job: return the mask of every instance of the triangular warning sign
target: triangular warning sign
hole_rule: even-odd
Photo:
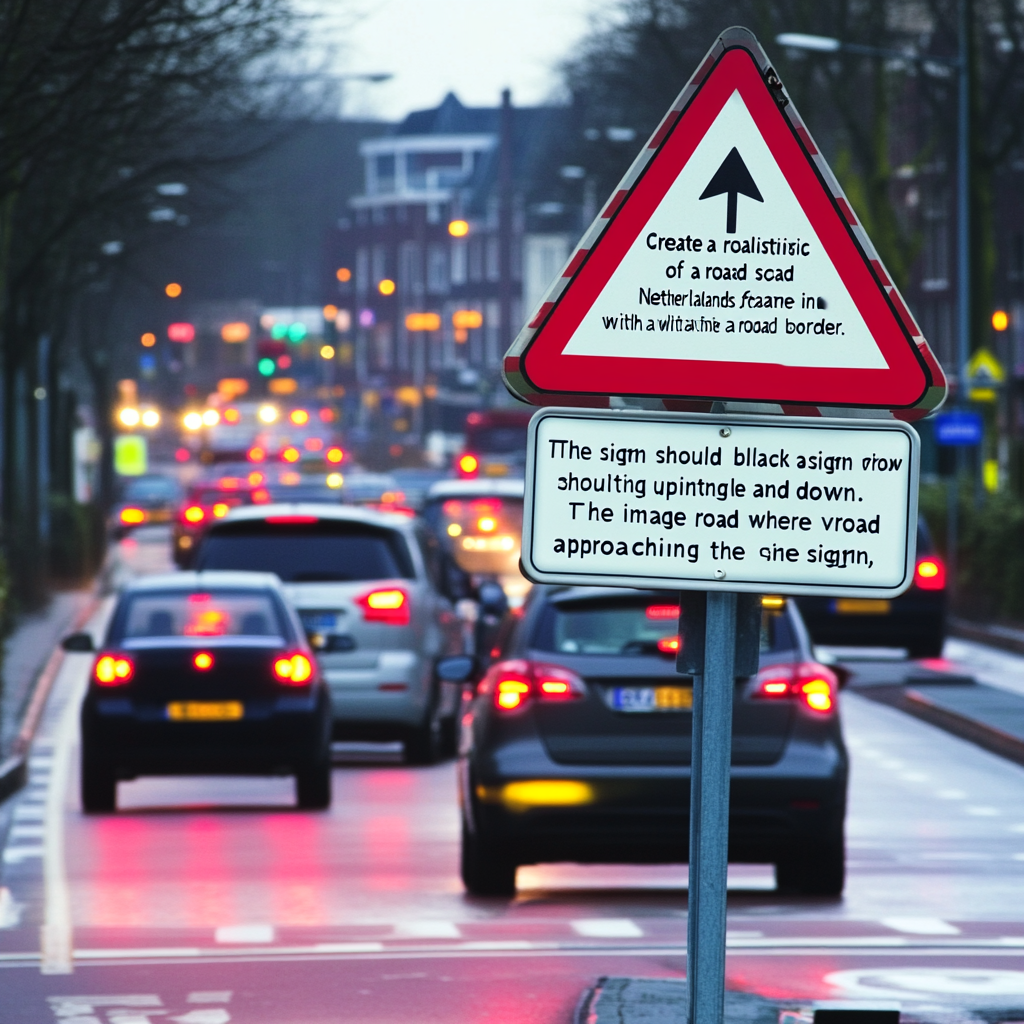
[[[933,409],[944,397],[945,379],[828,168],[784,94],[760,47],[746,29],[725,32],[574,254],[562,276],[505,358],[505,378],[511,390],[535,404],[605,396],[764,402],[786,405]]]

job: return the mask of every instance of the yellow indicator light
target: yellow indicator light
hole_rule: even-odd
[[[761,600],[762,607],[772,609],[780,609],[784,607],[785,603],[785,598],[778,596],[763,596]]]
[[[447,528],[447,534],[452,537],[457,537],[461,535],[462,531],[461,525],[457,523],[451,523]]]
[[[530,780],[509,783],[502,787],[501,800],[510,810],[520,811],[535,807],[577,806],[592,803],[596,797],[592,786],[584,782],[572,780]]]

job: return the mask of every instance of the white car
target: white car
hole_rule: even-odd
[[[463,651],[462,626],[444,592],[443,556],[435,539],[417,520],[397,514],[322,504],[274,504],[233,509],[209,529],[193,563],[198,570],[237,569],[275,573],[282,581],[286,595],[299,614],[331,694],[335,739],[403,740],[408,761],[431,763],[454,738],[459,687],[438,680],[435,665],[440,658]]]

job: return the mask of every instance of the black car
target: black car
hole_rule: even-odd
[[[463,822],[462,878],[471,895],[508,895],[514,891],[516,866],[540,862],[679,863],[688,858],[692,680],[675,673],[679,599],[663,592],[537,586],[520,614],[510,613],[497,640],[495,660],[483,676],[462,723],[460,786]],[[836,675],[811,659],[809,641],[796,608],[789,600],[763,597],[760,667],[757,677],[737,680],[734,701],[729,857],[732,862],[774,863],[779,888],[811,894],[838,896],[844,885],[844,827],[848,766],[838,715]],[[451,659],[440,671],[456,676],[468,659]]]
[[[327,808],[331,800],[330,701],[300,623],[284,599],[278,579],[266,573],[206,572],[147,577],[131,584],[119,597],[101,649],[97,652],[81,713],[81,800],[86,813],[115,811],[117,781],[144,775],[191,774],[293,774],[300,808]],[[93,651],[92,636],[80,632],[64,639],[68,651]]]
[[[182,497],[182,488],[175,479],[159,474],[145,474],[140,476],[128,478],[123,484],[119,498],[112,511],[111,522],[111,532],[115,539],[122,539],[134,529],[141,526],[170,523],[175,509]]]
[[[815,644],[830,646],[882,647],[905,648],[912,658],[941,657],[946,631],[946,565],[936,549],[924,518],[918,518],[917,551],[913,583],[908,591],[895,599],[801,597],[797,599],[800,611]]]

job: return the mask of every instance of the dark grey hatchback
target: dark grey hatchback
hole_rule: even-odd
[[[674,595],[661,592],[537,586],[520,614],[507,617],[490,653],[492,660],[462,721],[460,789],[463,818],[462,878],[471,895],[508,895],[515,891],[516,866],[539,862],[680,863],[688,857],[692,680],[675,672],[679,607]],[[844,827],[848,766],[839,720],[836,674],[813,661],[807,633],[793,603],[780,597],[763,597],[759,673],[736,682],[733,723],[729,851],[730,862],[774,863],[779,889],[836,897],[844,885]]]

